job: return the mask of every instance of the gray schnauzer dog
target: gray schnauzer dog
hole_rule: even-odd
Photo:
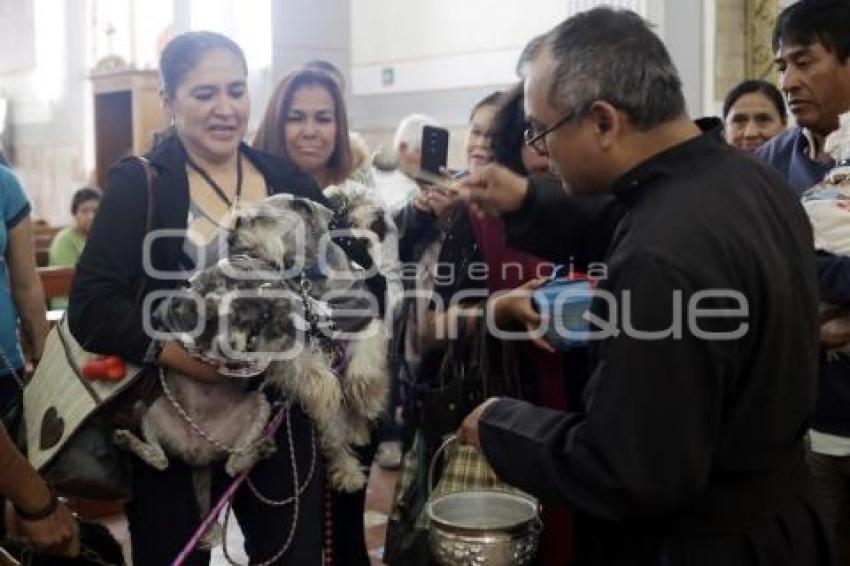
[[[245,256],[233,256],[197,274],[190,282],[190,287],[167,298],[159,305],[155,314],[164,330],[176,334],[190,353],[217,366],[219,373],[232,378],[213,384],[203,383],[175,372],[163,372],[161,379],[163,393],[144,413],[141,424],[143,440],[126,430],[116,431],[116,441],[132,451],[148,464],[158,469],[165,469],[168,465],[167,453],[176,455],[191,465],[200,467],[227,456],[226,471],[233,476],[270,453],[275,447],[262,435],[272,412],[264,393],[249,388],[249,378],[260,375],[270,363],[265,353],[284,351],[292,348],[296,339],[293,314],[302,308],[298,298],[284,282],[277,278],[273,267],[266,262]]]
[[[369,233],[371,237],[361,238],[372,256],[376,257],[379,253],[376,247],[384,241],[387,235],[388,229],[386,218],[387,213],[365,186],[354,183],[347,183],[343,186],[335,185],[326,188],[324,193],[338,214],[343,214],[346,218],[350,227],[360,234]]]
[[[220,374],[231,378],[215,383],[202,383],[177,372],[160,370],[162,393],[147,409],[141,408],[141,438],[127,429],[115,430],[114,440],[154,468],[162,470],[169,466],[168,455],[176,456],[193,466],[193,487],[202,517],[210,508],[211,482],[210,463],[226,458],[225,469],[230,476],[238,474],[274,452],[276,444],[264,433],[272,412],[266,395],[251,382],[270,366],[269,352],[284,352],[292,349],[296,343],[298,313],[303,311],[303,302],[277,274],[268,262],[245,256],[232,256],[197,274],[187,290],[173,294],[162,301],[154,313],[163,329],[176,335],[191,354],[216,366]],[[219,542],[222,533],[219,526],[206,534],[201,546],[210,547]]]
[[[263,392],[247,388],[249,378],[261,376],[265,385],[279,388],[283,394],[299,404],[314,422],[333,487],[347,492],[364,487],[367,479],[350,446],[368,443],[370,423],[383,412],[388,391],[387,336],[381,319],[363,313],[363,288],[345,253],[328,238],[332,213],[327,208],[303,199],[279,195],[239,209],[228,258],[194,276],[187,291],[170,296],[156,310],[163,329],[176,335],[191,354],[218,367],[219,372],[234,379],[206,385],[171,371],[160,377],[164,393],[142,415],[142,439],[127,430],[117,431],[115,440],[158,469],[167,468],[169,453],[196,467],[227,457],[225,470],[233,476],[269,454],[275,447],[262,435],[272,412]],[[345,368],[340,376],[334,369],[335,364]],[[196,486],[203,509],[202,487]],[[337,344],[347,344],[341,357]]]

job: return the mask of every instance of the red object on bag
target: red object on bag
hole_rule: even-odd
[[[102,356],[88,361],[82,369],[83,375],[87,380],[94,381],[106,381],[117,382],[124,378],[126,374],[126,367],[124,362],[119,356]]]

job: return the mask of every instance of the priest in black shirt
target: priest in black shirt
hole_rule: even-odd
[[[512,399],[490,399],[465,419],[460,438],[479,447],[501,478],[547,501],[568,502],[586,517],[577,536],[580,564],[678,566],[724,565],[815,566],[832,563],[829,544],[809,492],[804,459],[804,436],[813,402],[818,354],[818,299],[810,228],[798,201],[778,175],[687,119],[680,80],[665,48],[641,18],[630,12],[599,8],[573,17],[551,31],[526,80],[526,104],[531,123],[527,143],[547,155],[570,191],[554,191],[542,184],[524,182],[497,166],[489,166],[463,183],[480,207],[505,211],[509,243],[555,260],[605,261],[608,273],[591,308],[596,331],[605,336],[590,345],[597,365],[584,392],[584,413],[561,413]],[[516,316],[531,326],[539,321],[526,298]]]

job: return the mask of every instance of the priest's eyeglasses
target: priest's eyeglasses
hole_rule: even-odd
[[[537,133],[533,125],[529,127],[524,131],[524,138],[525,144],[532,148],[539,156],[548,156],[548,150],[545,137],[579,115],[581,109],[574,109],[561,117],[552,125]]]

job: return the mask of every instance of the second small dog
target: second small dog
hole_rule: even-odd
[[[272,364],[266,377],[299,403],[317,427],[322,448],[328,459],[328,469],[332,485],[343,491],[355,491],[365,486],[366,476],[351,450],[351,445],[363,445],[369,442],[371,424],[385,409],[388,392],[387,339],[384,323],[377,316],[345,321],[347,334],[341,337],[332,331],[312,341],[311,346],[289,364]],[[362,285],[343,251],[330,240],[328,227],[333,215],[327,208],[313,202],[286,195],[276,195],[258,203],[245,206],[239,210],[230,253],[246,253],[269,261],[285,270],[297,265],[289,280],[305,286],[316,310],[326,310],[332,314],[339,301],[362,295]],[[333,372],[333,345],[346,343],[342,375]]]

